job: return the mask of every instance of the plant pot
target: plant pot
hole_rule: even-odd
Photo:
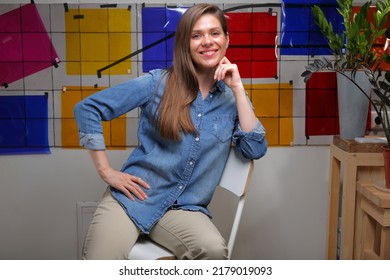
[[[390,149],[388,145],[384,145],[383,147],[382,145],[384,160],[384,164],[385,182],[385,187],[388,189],[390,189]]]
[[[365,135],[367,120],[369,105],[369,100],[354,83],[340,73],[337,73],[337,84],[339,119],[340,138],[345,139],[353,139],[357,137],[362,137]],[[370,83],[364,71],[356,71],[355,81],[367,95],[370,95],[371,89]],[[344,74],[351,78],[351,71],[345,71]]]

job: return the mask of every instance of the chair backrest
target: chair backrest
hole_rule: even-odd
[[[250,177],[252,173],[254,164],[253,160],[246,159],[237,151],[233,148],[231,148],[222,176],[219,182],[218,186],[227,190],[236,195],[239,199],[235,213],[228,241],[228,259],[230,259],[233,249],[238,230],[239,225],[245,201],[246,196],[245,196]],[[141,236],[132,249],[129,254],[129,259],[135,260],[158,259],[169,259],[173,257],[172,253],[155,243],[145,236]]]
[[[223,171],[223,173],[218,185],[223,188],[228,190],[234,194],[239,197],[243,196],[246,192],[250,177],[253,170],[254,161],[245,158],[237,151],[233,148],[231,148],[230,153]]]
[[[228,242],[228,259],[230,259],[233,249],[239,226],[246,197],[246,192],[250,179],[253,170],[254,162],[255,161],[244,158],[241,153],[240,153],[233,148],[232,147],[221,178],[219,182],[219,187],[223,188],[229,191],[238,197],[239,199],[235,213],[234,218],[229,237]]]

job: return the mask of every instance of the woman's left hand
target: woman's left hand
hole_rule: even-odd
[[[238,68],[236,64],[232,64],[225,56],[220,62],[215,72],[214,79],[218,80],[223,80],[227,86],[231,89],[235,98],[236,103],[238,111],[238,116],[241,129],[245,132],[250,132],[255,126],[258,121],[253,109],[251,105],[248,101],[247,95],[240,76]]]
[[[232,64],[225,56],[219,63],[215,72],[214,77],[215,80],[222,80],[232,89],[238,88],[242,88],[243,86],[237,64]]]

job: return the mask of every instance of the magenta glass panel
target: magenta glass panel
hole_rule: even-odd
[[[28,76],[44,69],[58,64],[60,60],[52,44],[49,36],[43,23],[35,4],[27,4],[4,14],[0,15],[0,86],[4,86],[22,78]]]

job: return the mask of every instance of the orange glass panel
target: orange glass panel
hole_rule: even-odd
[[[94,93],[103,89],[104,88],[84,87],[75,87],[69,86],[63,88],[61,99],[61,109],[62,115],[61,122],[62,126],[61,129],[62,133],[61,135],[62,147],[70,147],[75,148],[79,147],[79,138],[77,125],[73,115],[73,109],[76,104],[84,98]],[[103,122],[103,132],[105,143],[107,149],[125,149],[126,145],[126,116],[123,115],[109,122]]]

